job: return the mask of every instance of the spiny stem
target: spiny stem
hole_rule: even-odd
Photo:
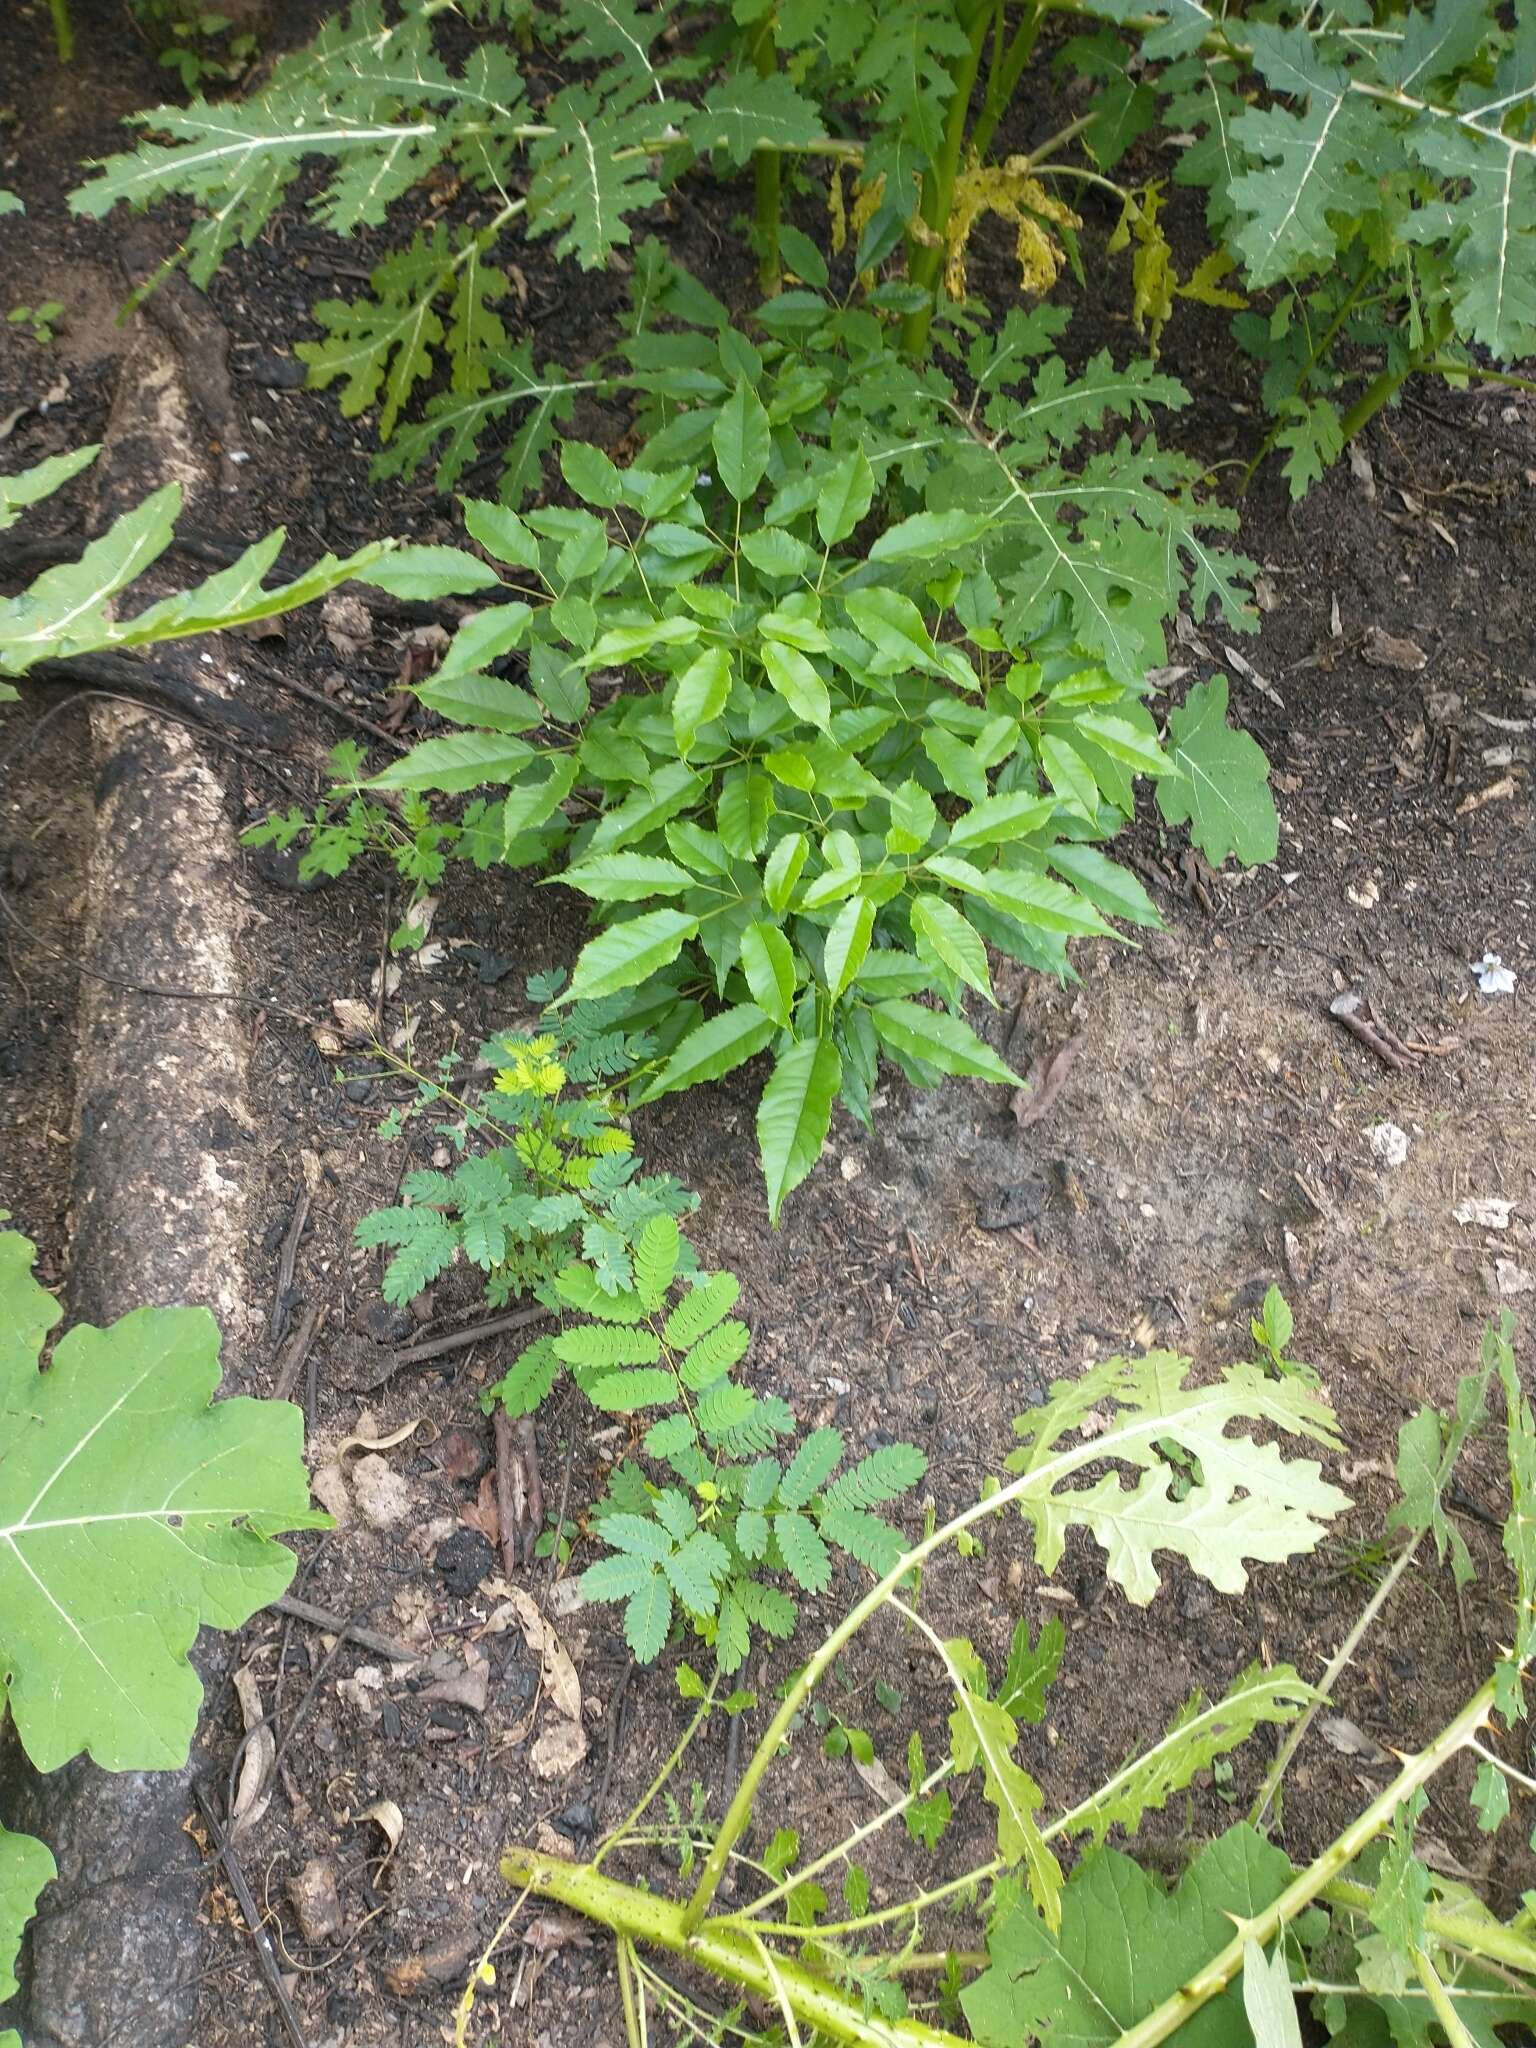
[[[1358,1647],[1416,1555],[1422,1535],[1404,1544],[1393,1564],[1331,1660],[1318,1684],[1317,1694],[1292,1725],[1260,1788],[1249,1815],[1250,1825],[1261,1826],[1288,1767],[1322,1705],[1328,1702],[1336,1685]]]
[[[1402,1802],[1462,1750],[1487,1720],[1495,1697],[1494,1681],[1489,1679],[1430,1744],[1406,1760],[1391,1784],[1260,1914],[1238,1923],[1232,1940],[1184,1986],[1138,2024],[1120,2035],[1115,2048],[1156,2048],[1232,1982],[1242,1969],[1246,1942],[1253,1941],[1263,1948],[1323,1892],[1391,1822]]]
[[[908,240],[908,277],[927,294],[928,303],[904,318],[901,333],[901,350],[910,357],[921,358],[926,353],[943,250],[943,236],[951,214],[956,179],[964,144],[970,97],[980,64],[991,13],[989,6],[967,6],[961,1],[961,24],[970,37],[968,51],[951,74],[953,90],[939,156],[924,175],[919,215],[934,240],[919,243],[914,236]]]
[[[780,232],[782,185],[781,157],[777,152],[757,148],[753,153],[754,213],[760,286],[766,295],[777,294],[781,283]],[[751,50],[758,76],[767,80],[776,73],[777,59],[773,33],[774,14],[771,8],[762,18],[752,39]]]

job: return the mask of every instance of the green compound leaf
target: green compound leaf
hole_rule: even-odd
[[[1026,1901],[1007,1909],[994,1923],[988,1943],[991,1966],[960,1995],[965,2015],[981,2048],[1013,2048],[1039,2036],[1058,2048],[1106,2048],[1191,1978],[1231,1937],[1233,1917],[1250,1918],[1275,1900],[1292,1876],[1289,1860],[1244,1823],[1202,1850],[1177,1890],[1170,1894],[1128,1858],[1114,1851],[1095,1850],[1080,1862],[1061,1895],[1060,1931],[1053,1933]],[[1239,1991],[1231,1988],[1194,2015],[1180,2030],[1182,2048],[1239,2048],[1248,2040]]]
[[[200,1623],[235,1629],[286,1589],[296,1565],[292,1552],[272,1540],[279,1531],[329,1526],[329,1517],[309,1510],[301,1412],[288,1404],[239,1398],[213,1403],[220,1377],[218,1324],[203,1308],[142,1308],[104,1330],[77,1324],[57,1344],[45,1374],[30,1339],[0,1350],[0,1430],[7,1449],[0,1466],[0,1648],[10,1709],[27,1752],[40,1770],[54,1770],[84,1750],[108,1769],[176,1768],[185,1762],[202,1697],[187,1655]],[[11,1232],[0,1261],[0,1322],[36,1333],[40,1310]]]
[[[0,2002],[6,2001],[19,1989],[14,1969],[25,1925],[34,1913],[37,1896],[56,1874],[54,1859],[43,1843],[28,1835],[10,1832],[0,1825]],[[9,2032],[0,2035],[0,2048],[10,2042],[20,2048],[20,2035]]]
[[[1157,784],[1158,805],[1169,824],[1189,823],[1194,844],[1211,861],[1218,864],[1234,852],[1247,866],[1273,859],[1278,847],[1278,820],[1268,783],[1268,763],[1253,737],[1227,725],[1228,685],[1225,676],[1191,688],[1182,707],[1171,713],[1169,755],[1180,773],[1162,777]]]

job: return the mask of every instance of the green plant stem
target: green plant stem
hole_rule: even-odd
[[[61,62],[68,63],[73,61],[75,53],[74,35],[69,0],[50,0],[51,15],[58,57]]]
[[[1536,1942],[1496,1920],[1475,1921],[1432,1904],[1425,1911],[1425,1929],[1445,1945],[1525,1974],[1536,1974]],[[1374,1893],[1367,1887],[1341,1876],[1325,1885],[1319,1896],[1323,1903],[1357,1915],[1369,1913]]]
[[[1311,348],[1305,365],[1297,381],[1297,393],[1302,391],[1316,366],[1333,339],[1356,306],[1367,281],[1378,273],[1376,266],[1366,263],[1319,340]],[[1284,425],[1283,415],[1274,420],[1255,453],[1245,468],[1238,487],[1239,495],[1246,493],[1255,473],[1272,450]]]
[[[782,166],[779,152],[758,148],[753,154],[754,216],[760,285],[765,295],[776,295],[781,284],[780,231],[782,192]],[[777,70],[777,57],[773,34],[774,14],[770,8],[758,24],[752,40],[751,53],[759,78],[770,78]]]
[[[959,23],[970,39],[968,50],[952,74],[953,91],[939,155],[924,176],[918,214],[933,239],[927,242],[908,236],[908,271],[910,280],[926,293],[927,303],[903,319],[900,341],[903,352],[916,360],[926,354],[943,254],[943,235],[951,214],[955,184],[964,147],[970,98],[979,69],[992,13],[991,5],[977,5],[975,0],[960,0]]]
[[[1414,1559],[1422,1536],[1405,1543],[1393,1564],[1330,1661],[1318,1684],[1318,1695],[1293,1722],[1255,1798],[1249,1817],[1251,1825],[1261,1826],[1288,1767],[1321,1706],[1327,1702],[1358,1647]]]
[[[971,151],[979,158],[984,158],[1000,120],[1009,107],[1021,76],[1033,53],[1047,10],[1043,0],[1035,0],[1035,4],[1017,29],[1000,65],[995,66],[989,81],[985,100],[970,139]]]
[[[502,1860],[502,1872],[507,1881],[609,1927],[623,1943],[642,1942],[685,1958],[710,1974],[774,2004],[785,1994],[801,2024],[859,2048],[961,2048],[957,2038],[914,2019],[886,2022],[865,2014],[862,2003],[845,1995],[801,1965],[784,1957],[768,1958],[751,1936],[712,1924],[692,1932],[685,1926],[685,1909],[677,1903],[599,1875],[593,1869],[523,1849],[511,1849]]]
[[[605,1837],[592,1858],[591,1869],[596,1872],[607,1855],[625,1839],[628,1832],[654,1800],[684,1755],[694,1735],[712,1707],[720,1676],[717,1671],[704,1698],[699,1704],[682,1737],[664,1762],[641,1798],[622,1822]]]
[[[1521,377],[1512,373],[1473,364],[1435,358],[1418,364],[1420,374],[1438,374],[1449,378],[1464,377],[1485,381],[1525,392],[1536,392],[1536,380]]]
[[[748,1763],[686,1912],[690,1930],[702,1921],[723,1873],[727,1857],[749,1823],[760,1783],[786,1740],[807,1698],[843,1649],[919,1565],[969,1527],[1035,1493],[1047,1499],[1057,1484],[1094,1458],[1096,1439],[1057,1451],[992,1494],[981,1497],[947,1523],[923,1536],[847,1614],[798,1673]],[[1152,1442],[1166,1433],[1166,1422],[1154,1414],[1125,1412],[1114,1424],[1114,1455],[1119,1456],[1132,1444]]]
[[[1413,1951],[1414,1968],[1437,2019],[1444,2031],[1451,2048],[1475,2048],[1471,2034],[1457,2012],[1438,1973],[1425,1950],[1417,1945]]]
[[[1340,429],[1343,442],[1348,445],[1381,410],[1394,399],[1409,377],[1423,369],[1451,336],[1452,322],[1449,308],[1443,305],[1436,309],[1425,347],[1412,355],[1401,369],[1383,371],[1375,377],[1344,415]]]
[[[1139,2023],[1120,2035],[1115,2048],[1156,2048],[1237,1977],[1242,1967],[1246,1942],[1252,1941],[1263,1947],[1325,1891],[1392,1820],[1402,1802],[1460,1752],[1488,1719],[1496,1691],[1490,1678],[1431,1743],[1405,1761],[1390,1785],[1260,1914],[1239,1923],[1231,1941],[1184,1986]]]

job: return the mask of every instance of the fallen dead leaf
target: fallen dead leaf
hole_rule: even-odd
[[[1371,1765],[1382,1765],[1391,1761],[1389,1754],[1352,1720],[1343,1716],[1327,1716],[1318,1721],[1319,1731],[1333,1749]]]
[[[535,1775],[546,1779],[565,1775],[584,1759],[588,1750],[588,1741],[584,1730],[579,1724],[560,1716],[550,1718],[530,1752],[530,1765]]]
[[[1495,1260],[1496,1289],[1501,1296],[1517,1296],[1536,1291],[1536,1274],[1512,1261],[1501,1258]]]
[[[508,1586],[506,1598],[513,1609],[530,1652],[540,1658],[543,1689],[557,1712],[573,1722],[578,1722],[581,1714],[581,1695],[579,1681],[573,1664],[558,1636],[546,1620],[531,1596],[521,1587]]]
[[[1493,1230],[1508,1229],[1514,1204],[1510,1199],[1469,1196],[1457,1203],[1451,1212],[1454,1220],[1464,1225]]]
[[[248,1738],[241,1767],[229,1832],[231,1839],[261,1819],[270,1803],[272,1774],[275,1761],[275,1740],[271,1726],[266,1720],[256,1673],[248,1664],[237,1669],[232,1682],[240,1704],[243,1724]]]
[[[567,1947],[588,1947],[592,1941],[589,1924],[571,1914],[548,1912],[537,1916],[521,1930],[523,1944],[539,1953],[551,1953]]]
[[[322,628],[333,650],[344,660],[355,656],[373,638],[373,622],[366,606],[355,593],[340,591],[327,596],[321,607]]]
[[[461,1482],[472,1481],[479,1477],[486,1467],[487,1453],[481,1437],[463,1428],[456,1428],[448,1431],[438,1442],[430,1454],[448,1478]]]
[[[456,1675],[441,1680],[423,1689],[418,1696],[421,1700],[459,1705],[477,1714],[484,1714],[488,1697],[489,1666],[486,1654],[467,1643],[464,1650],[464,1666]]]
[[[494,1549],[500,1549],[500,1518],[495,1475],[487,1471],[481,1479],[475,1502],[467,1504],[460,1510],[460,1519],[465,1525],[481,1532]]]
[[[357,998],[341,997],[332,1000],[331,1007],[345,1041],[351,1043],[371,1043],[375,1034],[375,1019],[372,1005]]]
[[[1405,636],[1394,635],[1374,625],[1367,632],[1361,650],[1362,658],[1370,665],[1389,668],[1405,672],[1419,672],[1428,665],[1428,657],[1418,644]]]
[[[1054,1052],[1037,1057],[1032,1066],[1028,1086],[1014,1091],[1010,1099],[1010,1106],[1018,1128],[1024,1129],[1044,1120],[1054,1106],[1071,1073],[1084,1039],[1083,1033],[1077,1033]]]
[[[863,1763],[855,1756],[852,1760],[856,1773],[861,1781],[882,1805],[895,1805],[905,1796],[877,1756],[868,1763]]]
[[[1513,776],[1507,775],[1482,790],[1468,795],[1455,809],[1458,817],[1470,814],[1490,803],[1512,797],[1515,793],[1515,782]]]
[[[472,1934],[454,1937],[432,1949],[389,1962],[384,1967],[383,1975],[389,1990],[397,1997],[410,1997],[426,1989],[460,1985],[468,1968],[481,1949],[481,1937]]]
[[[373,1821],[384,1834],[388,1843],[388,1856],[393,1856],[403,1836],[405,1822],[401,1809],[394,1801],[385,1797],[381,1797],[355,1815],[356,1822]]]
[[[341,1441],[335,1454],[337,1461],[343,1465],[350,1451],[379,1452],[397,1446],[410,1437],[419,1428],[431,1428],[426,1417],[417,1416],[390,1433],[380,1436],[359,1433],[348,1436]],[[365,1416],[371,1422],[371,1417],[365,1409],[358,1419],[361,1426]]]

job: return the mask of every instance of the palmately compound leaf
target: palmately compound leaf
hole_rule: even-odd
[[[1106,2048],[1189,1980],[1231,1937],[1233,1917],[1250,1918],[1275,1900],[1293,1875],[1288,1859],[1246,1824],[1239,1824],[1200,1852],[1177,1890],[1171,1893],[1119,1852],[1096,1849],[1079,1862],[1062,1894],[1060,1928],[1054,1934],[1026,1900],[1012,1906],[995,1919],[987,1942],[991,1966],[960,1995],[966,2018],[981,2048],[1012,2048],[1039,2037],[1053,2048]],[[1180,2030],[1180,2048],[1252,2048],[1237,1989],[1229,1989],[1194,2015]]]
[[[1183,705],[1170,715],[1169,754],[1180,774],[1161,778],[1157,784],[1158,805],[1169,824],[1189,823],[1194,844],[1211,861],[1218,864],[1234,853],[1248,866],[1274,858],[1278,845],[1278,820],[1268,783],[1268,763],[1253,737],[1227,724],[1228,686],[1224,676],[1191,688]]]
[[[0,2004],[9,1999],[19,1988],[14,1970],[24,1927],[33,1914],[38,1894],[56,1874],[54,1859],[43,1843],[28,1835],[10,1832],[0,1825]],[[20,2036],[12,2032],[0,2033],[0,2048],[7,2048],[8,2043],[20,2048]]]
[[[110,1770],[176,1768],[185,1762],[200,1703],[200,1683],[186,1656],[201,1623],[235,1629],[286,1589],[295,1568],[294,1553],[273,1540],[279,1532],[329,1526],[329,1517],[309,1510],[301,1412],[290,1404],[242,1398],[213,1402],[220,1378],[218,1326],[206,1309],[142,1307],[104,1330],[77,1324],[57,1344],[45,1373],[32,1346],[9,1345],[0,1356],[0,1644],[9,1706],[28,1756],[46,1772],[84,1751]],[[17,1299],[16,1251],[7,1232],[0,1272],[0,1328],[11,1322]],[[37,1318],[24,1273],[19,1308]]]
[[[1069,1528],[1086,1527],[1106,1552],[1106,1571],[1135,1604],[1147,1604],[1161,1584],[1155,1558],[1161,1549],[1179,1554],[1219,1591],[1237,1594],[1247,1586],[1246,1560],[1272,1562],[1315,1549],[1329,1520],[1350,1506],[1349,1497],[1323,1479],[1316,1460],[1285,1457],[1278,1444],[1227,1432],[1234,1422],[1249,1421],[1338,1448],[1331,1411],[1297,1379],[1272,1380],[1255,1364],[1232,1365],[1212,1385],[1186,1386],[1189,1360],[1156,1351],[1133,1361],[1118,1357],[1091,1368],[1075,1381],[1054,1383],[1046,1403],[1014,1421],[1021,1446],[1006,1461],[1010,1473],[1032,1475],[1036,1485],[1019,1496],[1019,1512],[1033,1525],[1038,1562],[1048,1572],[1060,1562]],[[1174,1472],[1157,1447],[1175,1444],[1199,1474],[1194,1484],[1175,1499]],[[1085,1466],[1105,1462],[1135,1471],[1129,1485],[1122,1470],[1111,1470],[1086,1488],[1066,1483]],[[1096,1407],[1109,1411],[1109,1422],[1087,1440],[1066,1441]]]
[[[1089,1833],[1097,1844],[1117,1825],[1134,1834],[1147,1810],[1162,1809],[1172,1795],[1186,1787],[1200,1771],[1244,1742],[1261,1723],[1288,1723],[1316,1694],[1288,1664],[1267,1669],[1256,1663],[1243,1672],[1219,1702],[1210,1703],[1197,1691],[1179,1711],[1162,1738],[1126,1765],[1063,1819],[1068,1833]]]

